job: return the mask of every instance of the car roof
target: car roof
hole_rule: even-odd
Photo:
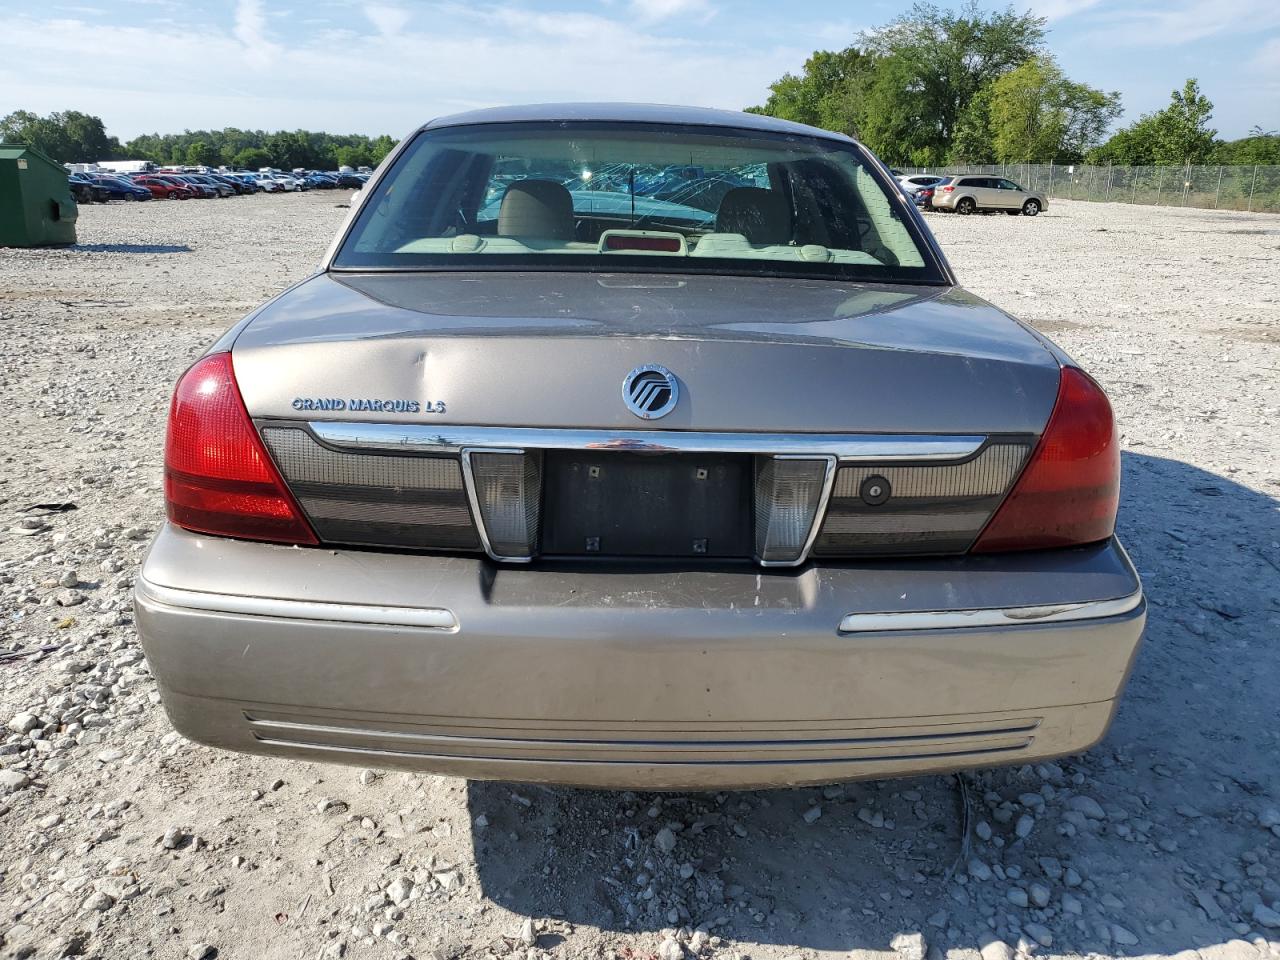
[[[507,106],[479,109],[433,119],[419,129],[425,130],[479,124],[527,122],[588,121],[675,124],[709,126],[808,136],[850,142],[852,138],[831,131],[763,115],[711,108],[639,103],[553,103]]]

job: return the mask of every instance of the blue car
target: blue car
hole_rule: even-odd
[[[123,178],[109,175],[91,175],[90,180],[105,193],[105,198],[109,200],[140,201],[153,199],[150,190]]]

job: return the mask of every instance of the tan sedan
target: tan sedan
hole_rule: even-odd
[[[1002,210],[1012,215],[1036,216],[1048,206],[1047,199],[1042,193],[1026,190],[1013,181],[1002,177],[973,175],[955,177],[935,187],[932,205],[935,209],[951,211],[967,215],[975,212]]]

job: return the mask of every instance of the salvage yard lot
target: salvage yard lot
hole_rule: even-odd
[[[82,208],[77,249],[0,251],[0,835],[0,957],[83,955],[105,957],[647,957],[788,957],[919,951],[1003,960],[1020,947],[1038,954],[1168,955],[1197,949],[1206,960],[1280,957],[1280,722],[1280,290],[1280,217],[1056,201],[1035,218],[930,216],[929,220],[966,286],[1054,337],[1108,388],[1122,428],[1125,472],[1119,532],[1144,577],[1151,606],[1147,638],[1111,734],[1088,754],[1030,768],[819,789],[731,794],[606,794],[296,764],[224,754],[183,743],[165,722],[132,629],[128,591],[147,540],[163,518],[159,461],[170,384],[223,328],[313,268],[344,213],[341,194],[262,195],[201,204],[149,203]],[[502,689],[477,692],[501,704]]]

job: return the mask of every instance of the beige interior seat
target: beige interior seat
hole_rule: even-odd
[[[544,240],[569,241],[576,235],[572,195],[562,184],[550,180],[529,179],[514,182],[508,185],[501,202],[497,225],[497,235],[501,237],[526,237]]]
[[[756,187],[737,187],[728,191],[723,198],[717,212],[716,231],[720,233],[734,233],[744,235],[752,245],[778,245],[790,243],[793,235],[792,215],[789,203],[778,192]]]

